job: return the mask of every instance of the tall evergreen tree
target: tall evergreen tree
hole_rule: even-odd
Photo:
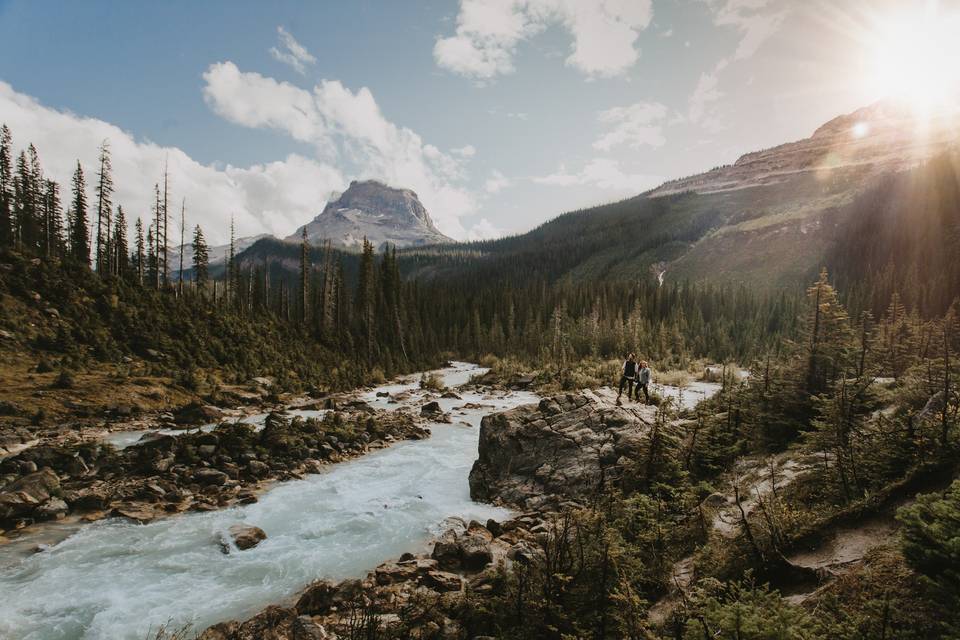
[[[209,253],[207,244],[204,235],[200,226],[196,224],[194,232],[192,244],[193,254],[193,261],[194,281],[202,292],[208,281],[209,275]]]
[[[134,265],[136,281],[138,285],[142,286],[144,282],[146,265],[145,242],[142,219],[138,217],[135,224],[136,245],[135,250]]]
[[[83,170],[78,160],[72,181],[72,194],[70,230],[70,252],[72,258],[86,265],[90,265],[90,253],[87,211],[87,201],[85,191],[85,182]]]
[[[14,177],[12,165],[12,134],[5,123],[0,129],[0,246],[12,246],[14,241],[13,228],[13,217]]]
[[[180,230],[179,255],[178,278],[178,295],[182,295],[183,291],[183,258],[185,242],[185,197],[182,201],[180,221]]]
[[[116,218],[114,224],[113,238],[110,243],[111,252],[110,263],[113,269],[113,274],[120,278],[126,278],[128,274],[129,263],[128,258],[127,224],[124,211],[118,204]]]
[[[110,274],[109,256],[109,249],[112,206],[112,196],[114,189],[112,177],[112,167],[109,141],[105,139],[99,147],[98,168],[98,178],[95,190],[97,197],[95,240],[96,271],[101,274]]]
[[[48,257],[61,255],[64,243],[62,209],[60,197],[59,184],[52,180],[47,180],[44,194],[43,219],[44,254]]]
[[[309,305],[309,276],[310,264],[309,260],[310,246],[307,234],[306,226],[304,226],[302,231],[300,265],[300,293],[299,300],[301,316],[301,322],[305,325],[307,325]]]

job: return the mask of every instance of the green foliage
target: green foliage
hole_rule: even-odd
[[[915,503],[900,510],[897,517],[903,523],[903,551],[909,565],[921,574],[944,604],[956,612],[960,606],[960,481],[955,481],[943,494],[930,494],[919,496]]]

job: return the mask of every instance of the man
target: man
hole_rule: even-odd
[[[640,401],[640,392],[642,388],[645,398],[645,404],[650,404],[650,398],[648,388],[651,377],[651,371],[646,361],[640,361],[639,366],[638,379],[636,387],[636,400]]]
[[[637,374],[637,364],[634,353],[630,353],[621,368],[621,377],[619,385],[619,390],[617,398],[618,405],[625,385],[628,385],[628,399],[632,398],[633,394],[633,384]]]

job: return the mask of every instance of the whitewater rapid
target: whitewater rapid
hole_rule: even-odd
[[[461,399],[439,399],[442,409],[452,412],[453,424],[431,424],[431,439],[402,443],[331,467],[324,473],[274,486],[254,504],[208,513],[189,513],[141,525],[120,519],[109,519],[87,525],[52,548],[27,558],[0,550],[0,638],[16,640],[142,639],[165,623],[175,628],[190,622],[195,633],[221,620],[248,618],[268,604],[288,600],[313,579],[357,577],[404,552],[423,549],[430,538],[441,531],[448,516],[482,520],[509,516],[505,510],[473,502],[469,497],[468,472],[476,457],[480,419],[489,413],[536,401],[538,396],[527,392],[511,392],[487,396],[464,391]],[[362,398],[379,407],[419,406],[424,401],[415,377],[367,391]],[[217,541],[230,525],[243,522],[262,527],[269,537],[255,549],[223,555]],[[466,363],[457,363],[439,372],[448,386],[455,387],[484,370]],[[411,400],[395,405],[376,393],[411,392]],[[461,409],[468,402],[486,405],[479,409]]]

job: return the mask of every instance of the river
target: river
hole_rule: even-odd
[[[448,515],[480,520],[506,517],[509,512],[470,500],[467,474],[476,457],[480,419],[488,413],[536,401],[538,396],[528,392],[504,392],[488,396],[464,391],[461,399],[439,399],[444,411],[451,411],[453,424],[431,424],[432,438],[402,443],[328,468],[327,472],[274,486],[254,504],[206,513],[189,513],[141,525],[117,518],[87,525],[49,549],[26,558],[0,548],[0,638],[13,640],[144,639],[148,631],[168,622],[174,627],[190,622],[196,632],[221,620],[249,617],[270,603],[288,600],[312,579],[357,577],[404,552],[422,549],[432,536],[440,532]],[[414,377],[365,392],[362,398],[379,407],[420,406],[424,400]],[[223,555],[217,541],[230,525],[243,522],[262,527],[269,537],[254,549]],[[485,370],[466,363],[457,363],[439,372],[447,386],[454,387]],[[391,404],[376,392],[410,392],[411,398],[402,404]],[[468,402],[486,405],[479,409],[461,409]]]

